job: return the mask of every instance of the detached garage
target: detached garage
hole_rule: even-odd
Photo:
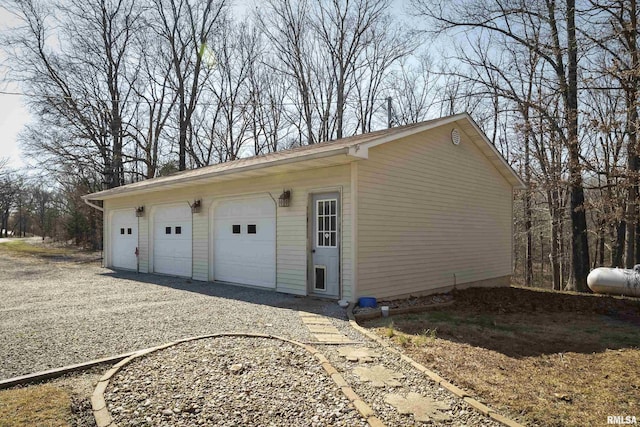
[[[281,292],[352,300],[364,294],[381,298],[442,292],[456,287],[508,284],[512,273],[512,201],[514,188],[523,188],[523,183],[467,113],[454,116],[206,167],[139,182],[84,196],[86,202],[104,212],[104,266],[111,268],[184,277],[204,281],[270,289]],[[103,201],[100,208],[94,201]]]

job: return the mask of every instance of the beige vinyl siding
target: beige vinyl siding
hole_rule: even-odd
[[[369,159],[358,163],[358,205],[357,209],[358,243],[358,296],[371,295],[379,298],[427,292],[459,284],[511,275],[511,261],[512,187],[464,133],[458,147],[451,143],[451,125],[443,127],[369,149]]]
[[[209,279],[208,267],[209,251],[209,241],[208,237],[209,229],[207,212],[202,211],[192,215],[192,276],[193,280],[206,281]]]
[[[149,237],[150,239],[149,230],[149,221],[147,216],[143,216],[138,218],[138,231],[139,235],[138,244],[139,254],[138,258],[139,272],[144,273],[149,273]]]
[[[193,280],[210,280],[213,272],[211,230],[213,226],[212,219],[213,206],[215,201],[232,198],[270,195],[276,202],[283,189],[292,189],[291,206],[276,209],[276,291],[303,295],[307,294],[307,262],[308,250],[307,205],[310,193],[325,191],[342,191],[342,219],[341,276],[343,297],[351,298],[351,279],[352,267],[351,262],[350,165],[311,169],[301,172],[272,175],[255,179],[244,179],[204,185],[191,186],[175,190],[150,192],[146,194],[110,199],[105,202],[105,219],[110,210],[126,207],[145,206],[145,224],[148,239],[140,239],[141,251],[147,260],[153,256],[149,248],[152,237],[147,216],[152,206],[169,203],[191,203],[198,198],[202,200],[201,212],[193,214]],[[139,230],[144,227],[141,220]]]
[[[111,255],[111,227],[110,229],[111,221],[111,212],[114,210],[111,206],[109,201],[104,201],[103,204],[103,250],[102,255],[103,253],[102,267],[112,266]]]

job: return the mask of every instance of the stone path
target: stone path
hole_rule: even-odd
[[[303,323],[309,330],[312,335],[319,343],[328,344],[351,344],[353,341],[341,333],[331,322],[327,317],[311,313],[300,311],[299,314]]]
[[[466,402],[453,396],[409,365],[404,364],[396,356],[360,334],[341,320],[306,312],[298,311],[301,321],[308,328],[310,333],[318,342],[320,352],[325,355],[348,387],[361,397],[363,405],[356,407],[364,418],[375,419],[375,426],[391,426],[414,425],[424,423],[454,426],[472,425],[481,426],[495,426],[499,424],[468,407]]]

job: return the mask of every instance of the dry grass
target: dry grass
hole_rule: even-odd
[[[22,388],[0,391],[0,427],[27,426],[57,427],[70,425],[72,414],[70,401],[71,397],[65,389],[47,385],[39,385]]]
[[[606,425],[607,415],[640,415],[640,301],[609,299],[543,292],[533,295],[530,290],[509,288],[495,293],[499,302],[483,304],[491,298],[491,290],[470,290],[469,294],[457,293],[455,305],[439,311],[393,317],[392,333],[386,318],[369,323],[381,336],[390,337],[415,359],[502,412],[527,425],[562,426]],[[563,299],[568,311],[559,311],[555,298]]]
[[[0,253],[4,252],[13,255],[48,257],[65,257],[75,252],[70,249],[62,247],[55,247],[35,244],[22,240],[10,240],[0,244]]]

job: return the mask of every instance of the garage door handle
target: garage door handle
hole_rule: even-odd
[[[312,253],[315,253],[317,251],[314,249],[313,248]]]

